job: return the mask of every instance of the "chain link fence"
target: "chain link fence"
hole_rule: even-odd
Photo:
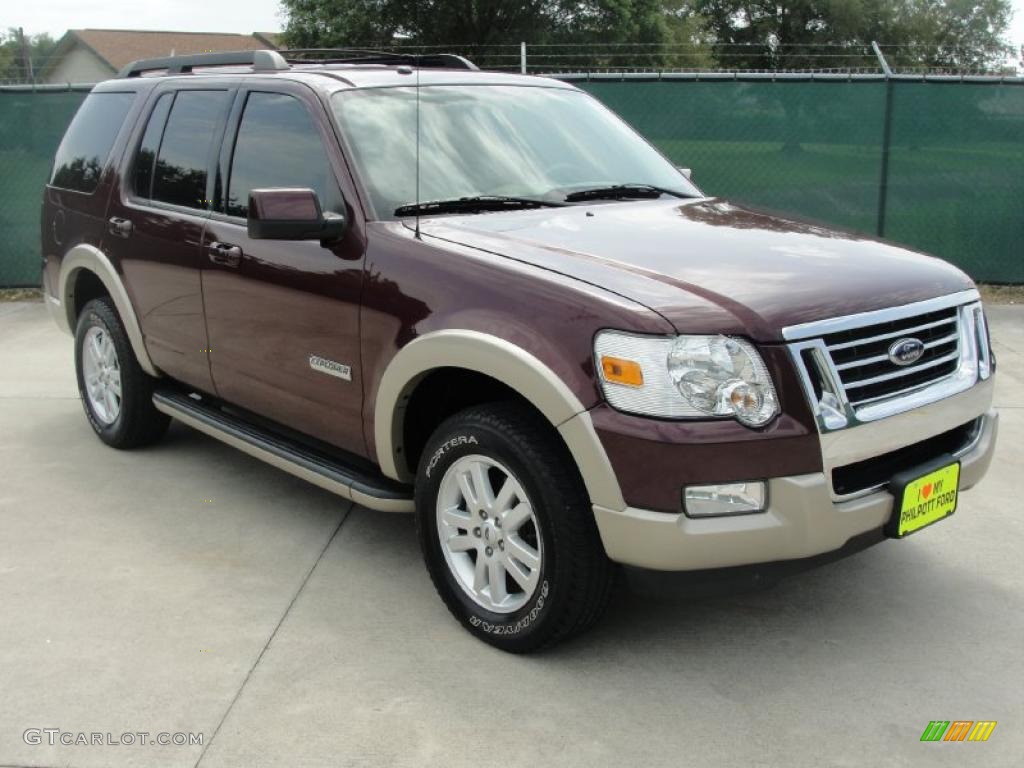
[[[710,194],[883,237],[948,259],[981,282],[1024,283],[1024,81],[1015,78],[907,77],[858,74],[595,73],[558,75],[600,98],[654,143],[678,165],[693,168],[695,181]],[[59,139],[85,94],[83,90],[0,89],[0,227],[0,287],[33,286],[40,284],[39,213],[42,192]]]

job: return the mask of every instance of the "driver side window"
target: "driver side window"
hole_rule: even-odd
[[[226,214],[245,218],[248,213],[248,197],[251,189],[288,187],[297,188],[311,188],[317,193],[324,211],[344,212],[343,201],[319,134],[305,106],[295,97],[284,94],[252,91],[248,96],[239,126],[232,159],[226,204]]]

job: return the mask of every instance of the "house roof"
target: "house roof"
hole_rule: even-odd
[[[92,29],[68,30],[50,59],[54,62],[76,43],[84,45],[112,68],[116,72],[134,60],[184,54],[277,48],[279,35],[275,33],[242,34],[132,30]]]

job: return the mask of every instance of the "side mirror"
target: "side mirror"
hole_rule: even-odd
[[[347,222],[343,215],[329,212],[323,213],[317,194],[311,189],[278,189],[255,189],[250,192],[248,210],[247,229],[249,237],[253,239],[292,240],[313,240],[330,241],[339,239],[344,233]]]
[[[686,178],[689,180],[692,179],[692,168],[678,167],[679,172]]]

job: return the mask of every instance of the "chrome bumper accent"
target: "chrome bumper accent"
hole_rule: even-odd
[[[994,379],[990,378],[963,392],[939,401],[886,419],[848,429],[831,431],[820,435],[824,470],[831,490],[831,474],[833,469],[885,454],[931,438],[961,426],[989,412],[994,396]],[[880,485],[844,495],[832,494],[833,501],[844,501],[867,495],[878,490]],[[971,443],[958,450],[958,457],[964,455],[976,445],[981,436],[975,436]]]

